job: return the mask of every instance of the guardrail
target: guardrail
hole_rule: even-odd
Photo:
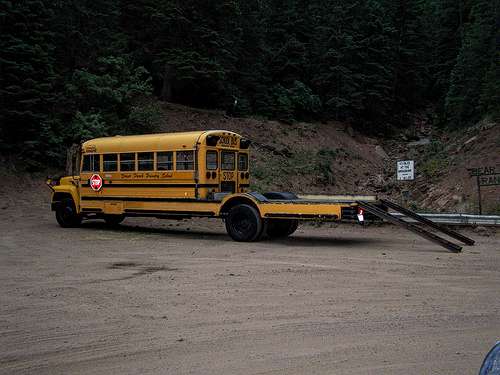
[[[500,216],[496,215],[484,215],[462,214],[453,214],[447,213],[439,214],[423,213],[419,213],[419,215],[428,219],[436,223],[446,224],[465,225],[496,225],[500,226]],[[395,212],[391,212],[391,216],[392,215],[398,218],[404,218],[404,220],[408,222],[415,223],[415,220],[404,215],[400,213]]]

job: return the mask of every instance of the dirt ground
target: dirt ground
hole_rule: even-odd
[[[81,228],[65,229],[59,227],[47,206],[48,191],[35,191],[29,200],[3,197],[0,206],[0,373],[67,374],[435,374],[476,374],[486,352],[500,337],[500,252],[498,233],[484,236],[464,231],[477,240],[477,246],[465,248],[462,254],[453,254],[413,235],[390,226],[376,227],[344,226],[302,227],[291,239],[245,244],[230,241],[219,221],[199,220],[179,223],[170,221],[129,219],[118,229],[110,229],[98,222],[86,222]]]

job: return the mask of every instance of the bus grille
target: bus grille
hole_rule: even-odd
[[[221,192],[226,192],[235,193],[235,182],[233,181],[224,181],[222,182],[221,183]]]

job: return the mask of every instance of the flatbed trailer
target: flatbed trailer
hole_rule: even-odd
[[[454,252],[461,252],[461,247],[422,227],[424,225],[469,245],[474,244],[473,240],[438,225],[392,202],[380,199],[374,195],[297,195],[287,192],[272,192],[262,193],[249,191],[248,140],[235,133],[222,130],[101,138],[85,142],[76,158],[77,173],[61,178],[50,179],[46,182],[52,190],[52,209],[56,214],[56,219],[62,227],[78,226],[83,219],[104,219],[109,225],[117,225],[126,217],[136,216],[175,219],[198,217],[220,218],[224,220],[228,234],[236,241],[256,241],[265,237],[271,238],[288,236],[296,230],[300,221],[356,221],[364,223],[376,220],[385,220],[409,230]],[[397,211],[419,222],[419,226],[405,221],[390,214],[389,209]]]

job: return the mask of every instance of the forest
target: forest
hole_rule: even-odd
[[[197,0],[0,0],[0,153],[13,155],[33,166],[62,164],[61,156],[68,145],[97,136],[150,132],[161,119],[160,104],[165,101],[203,108],[223,110],[230,116],[256,116],[288,122],[337,120],[348,123],[363,132],[383,135],[408,126],[410,114],[430,108],[433,125],[445,128],[465,128],[486,117],[498,119],[500,115],[500,0],[221,0],[217,1]]]

